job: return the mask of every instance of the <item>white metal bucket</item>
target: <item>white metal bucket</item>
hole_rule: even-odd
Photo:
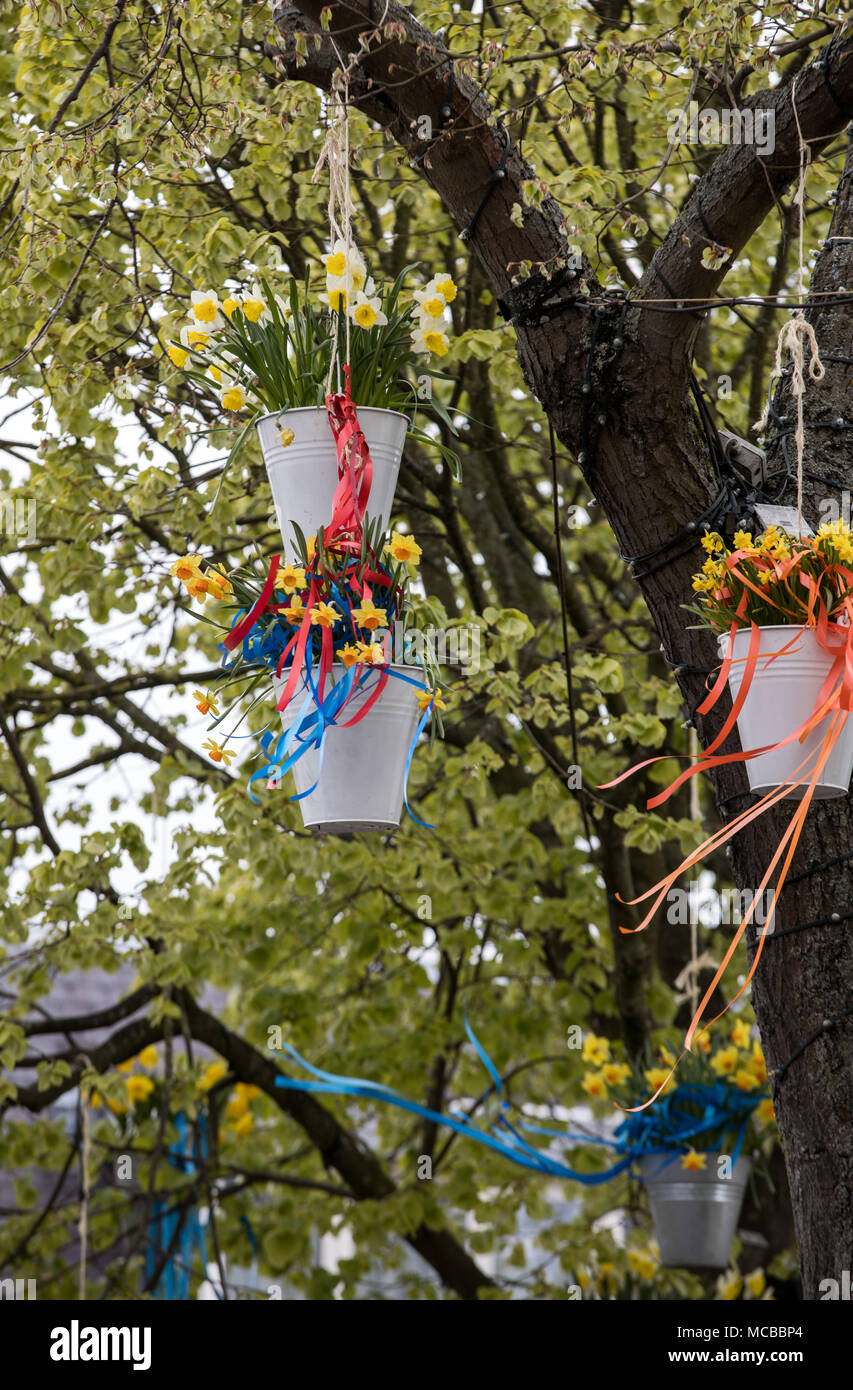
[[[818,696],[832,665],[833,656],[820,646],[812,630],[786,625],[762,627],[759,652],[752,683],[737,720],[742,748],[746,751],[785,739],[814,712]],[[832,716],[827,715],[803,743],[795,741],[778,750],[745,762],[751,791],[763,795],[805,771],[808,782]],[[853,770],[853,717],[848,717],[836,744],[823,769],[814,793],[815,799],[827,799],[846,795]],[[743,661],[749,650],[750,629],[742,628],[735,633],[733,658],[741,663],[730,668],[729,683],[733,701],[740,688],[745,670]],[[791,649],[768,664],[763,658],[785,647],[800,631],[800,636]],[[801,799],[806,787],[802,785],[786,793],[789,799]],[[728,635],[719,637],[719,652],[723,657],[727,649]],[[799,773],[794,770],[811,754]]]
[[[742,1205],[752,1160],[743,1156],[738,1157],[728,1179],[718,1177],[718,1153],[707,1153],[705,1170],[685,1171],[677,1154],[655,1154],[639,1158],[638,1164],[649,1202],[662,1264],[667,1267],[721,1269],[726,1267]]]
[[[285,560],[294,560],[297,555],[294,536],[289,523],[295,520],[306,538],[330,523],[334,496],[339,480],[335,439],[324,407],[299,407],[263,416],[256,425],[272,492],[277,518],[282,534]],[[369,520],[381,518],[383,531],[388,526],[408,424],[408,418],[399,412],[375,407],[358,409],[359,423],[367,441],[373,465],[372,484],[366,510]],[[286,446],[282,444],[282,431],[293,431],[293,440]]]
[[[389,674],[384,688],[366,715],[354,727],[332,726],[326,731],[322,770],[318,782],[319,751],[311,747],[292,767],[297,793],[303,793],[317,781],[314,791],[299,801],[305,827],[321,833],[343,834],[366,831],[392,831],[399,826],[403,804],[405,763],[419,719],[418,688]],[[349,721],[376,688],[379,671],[348,702],[341,718]],[[304,687],[291,700],[280,718],[286,732],[305,700]],[[420,674],[417,667],[392,665],[390,670],[417,679]],[[331,680],[336,684],[344,674],[344,667],[337,663],[332,666]],[[274,678],[277,698],[285,688],[286,680]]]

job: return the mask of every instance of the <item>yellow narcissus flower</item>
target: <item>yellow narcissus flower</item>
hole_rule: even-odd
[[[701,545],[708,555],[724,548],[724,542],[718,533],[712,532],[707,532],[701,539]]]
[[[294,431],[288,427],[280,431],[280,438],[282,447],[289,447],[292,443],[295,437]]]
[[[741,1068],[734,1073],[733,1079],[735,1087],[742,1091],[748,1091],[757,1089],[763,1084],[752,1071]]]
[[[767,1073],[766,1062],[761,1051],[760,1044],[756,1041],[753,1045],[752,1056],[747,1064],[750,1070],[760,1083],[763,1084],[767,1082]]]
[[[218,763],[224,763],[226,767],[230,765],[230,761],[236,756],[236,751],[228,749],[224,746],[217,743],[215,740],[209,739],[202,744],[203,748],[208,751],[208,755],[213,762]]]
[[[658,1262],[650,1250],[632,1250],[628,1250],[628,1261],[629,1269],[643,1279],[650,1280],[654,1277],[658,1267]]]
[[[277,574],[275,584],[275,589],[283,589],[288,595],[297,590],[305,587],[305,569],[288,563],[280,568]]]
[[[608,1087],[620,1086],[630,1077],[631,1071],[629,1065],[622,1063],[611,1062],[603,1066],[601,1074]]]
[[[191,312],[198,321],[206,325],[212,325],[219,319],[219,300],[215,290],[193,291],[191,295]]]
[[[361,605],[352,612],[353,621],[360,627],[373,631],[380,627],[387,627],[387,617],[384,611],[378,609],[371,599],[363,599]]]
[[[228,1103],[226,1107],[226,1113],[229,1119],[233,1120],[237,1120],[248,1113],[249,1102],[245,1095],[235,1095]]]
[[[158,1064],[158,1055],[156,1047],[152,1044],[143,1049],[140,1053],[137,1059],[142,1067],[149,1069],[153,1069]]]
[[[385,662],[385,654],[381,643],[368,643],[360,640],[357,644],[357,655],[356,659],[358,663],[369,665],[383,665]]]
[[[743,1020],[738,1020],[731,1029],[729,1036],[732,1043],[739,1048],[745,1048],[749,1045],[751,1034],[751,1030],[749,1024]]]
[[[582,1059],[595,1065],[601,1065],[610,1058],[610,1044],[607,1038],[590,1034],[583,1040]]]
[[[598,1099],[605,1099],[607,1096],[607,1088],[602,1075],[599,1073],[586,1073],[582,1080],[582,1087],[591,1098]]]
[[[338,652],[338,657],[347,670],[360,660],[360,655],[358,649],[350,644],[348,644]]]
[[[133,1103],[145,1101],[154,1089],[154,1083],[151,1078],[143,1076],[130,1076],[126,1083],[129,1100]]]
[[[763,1124],[772,1124],[775,1120],[775,1114],[773,1101],[768,1098],[761,1101],[758,1106],[756,1112],[759,1122]]]
[[[229,294],[222,302],[221,307],[222,311],[226,316],[230,320],[235,310],[240,307],[240,298]]]
[[[247,1137],[251,1132],[254,1126],[254,1121],[252,1115],[247,1113],[241,1116],[232,1126],[233,1131],[237,1137],[242,1138]]]
[[[733,1046],[718,1051],[711,1059],[711,1067],[719,1076],[731,1074],[737,1069],[738,1061],[737,1049]]]
[[[251,322],[256,323],[263,317],[269,317],[269,313],[260,288],[257,283],[252,286],[251,294],[243,299],[241,307],[244,315]]]
[[[734,534],[733,541],[735,550],[744,550],[751,549],[753,545],[753,539],[750,532],[743,530],[736,530]]]
[[[718,1278],[716,1286],[716,1300],[721,1301],[735,1301],[739,1296],[743,1286],[743,1278],[737,1270],[730,1270]]]
[[[200,575],[201,555],[193,554],[188,554],[175,561],[170,570],[170,574],[185,583]]]
[[[209,590],[207,581],[200,573],[191,580],[186,583],[187,590],[190,596],[205,604],[209,595]]]
[[[220,402],[223,408],[230,412],[238,412],[246,406],[246,394],[244,388],[238,383],[228,386],[220,393]]]
[[[661,1067],[655,1067],[647,1070],[644,1073],[645,1078],[651,1088],[656,1092],[670,1078],[671,1074],[669,1069]]]
[[[127,1111],[127,1106],[118,1101],[108,1099],[106,1102],[107,1107],[113,1114],[118,1115],[125,1114]]]
[[[448,353],[449,341],[443,331],[435,328],[420,327],[412,332],[411,338],[413,350],[417,353],[427,353],[442,357]]]
[[[422,712],[429,708],[433,708],[439,710],[447,710],[447,703],[442,699],[442,694],[438,689],[434,692],[428,690],[422,692],[417,695],[417,703],[420,711]]]
[[[683,1170],[688,1171],[702,1171],[706,1170],[707,1164],[707,1154],[692,1151],[680,1156],[680,1163]]]
[[[445,275],[434,280],[435,287],[438,292],[448,304],[455,300],[457,293],[457,288],[451,277]]]
[[[335,608],[334,604],[323,601],[318,603],[311,611],[311,624],[315,626],[319,626],[330,629],[341,616],[340,612]]]
[[[759,1268],[746,1276],[745,1281],[746,1288],[753,1298],[760,1298],[766,1288],[766,1277],[763,1269]]]
[[[239,1095],[244,1096],[249,1101],[258,1097],[261,1093],[259,1086],[240,1082],[235,1085],[235,1092]]]
[[[338,279],[344,275],[346,268],[346,256],[344,251],[340,251],[335,254],[329,256],[325,258],[326,274]]]
[[[185,326],[181,331],[181,343],[186,348],[192,348],[198,351],[205,349],[212,335],[204,330]]]
[[[293,624],[300,623],[304,617],[306,611],[301,599],[298,595],[294,595],[289,604],[281,610],[283,615]]]
[[[130,1073],[133,1069],[136,1059],[132,1058],[117,1065],[117,1070],[124,1074]]]
[[[348,297],[344,281],[338,282],[334,280],[327,288],[327,299],[330,306],[336,313],[346,309],[348,301]]]
[[[203,694],[200,690],[193,691],[193,697],[197,702],[196,707],[203,716],[212,713],[214,717],[218,716],[219,711],[216,699],[212,696]]]
[[[411,535],[393,531],[390,542],[386,545],[385,549],[397,563],[404,563],[419,564],[422,550]]]
[[[706,1054],[711,1050],[711,1041],[706,1033],[696,1035],[695,1039],[696,1051]]]
[[[205,580],[212,597],[220,599],[232,591],[232,586],[222,564],[208,568],[204,575]]]
[[[208,1091],[216,1084],[226,1076],[227,1069],[224,1063],[220,1061],[209,1063],[198,1086],[203,1091]]]
[[[179,369],[184,367],[189,357],[189,353],[187,349],[168,342],[166,345],[166,352],[173,364]]]

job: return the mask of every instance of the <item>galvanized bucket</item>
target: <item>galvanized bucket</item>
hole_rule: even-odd
[[[661,1154],[640,1157],[638,1165],[647,1194],[662,1264],[668,1267],[722,1269],[727,1266],[730,1249],[736,1231],[752,1160],[742,1156],[737,1159],[728,1178],[718,1177],[718,1153],[707,1153],[706,1168],[694,1171],[684,1169],[680,1162],[681,1154]]]
[[[306,538],[330,523],[334,496],[339,482],[338,463],[335,441],[325,407],[296,407],[260,417],[256,426],[271,487],[275,509],[282,536],[285,560],[292,561],[297,558],[296,542],[290,523],[295,521]],[[358,418],[370,451],[373,474],[366,514],[371,521],[381,517],[383,531],[390,517],[400,464],[409,422],[406,416],[397,411],[374,407],[359,408]],[[291,441],[284,445],[282,435]]]

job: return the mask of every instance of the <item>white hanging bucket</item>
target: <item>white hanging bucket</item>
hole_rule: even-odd
[[[296,521],[306,539],[331,521],[333,501],[339,480],[335,439],[324,407],[300,407],[262,416],[256,425],[272,492],[277,518],[282,534],[285,561],[298,558],[294,535],[289,522]],[[409,420],[398,411],[372,407],[358,409],[358,419],[369,448],[373,467],[371,488],[366,510],[369,521],[381,518],[383,531],[388,526]],[[294,437],[288,445],[282,445],[282,433],[291,429]]]
[[[390,831],[398,828],[403,807],[405,765],[421,712],[417,704],[418,688],[389,674],[383,690],[366,715],[354,727],[332,726],[326,729],[322,770],[318,782],[319,750],[312,746],[291,768],[299,794],[318,783],[312,792],[299,801],[305,827],[320,833],[342,834],[367,831]],[[378,667],[376,678],[370,678],[349,700],[340,717],[345,721],[351,719],[374,691],[380,674]],[[282,727],[286,732],[306,699],[302,685],[281,715]],[[418,679],[422,675],[417,667],[392,665],[390,671]],[[330,678],[335,685],[345,673],[342,664],[334,663]],[[285,688],[286,679],[274,678],[277,699]]]
[[[761,627],[759,655],[750,687],[737,721],[743,751],[779,742],[803,724],[814,712],[820,692],[833,663],[833,656],[820,646],[813,631],[787,625]],[[787,799],[801,800],[832,717],[828,714],[803,742],[796,741],[745,762],[751,791],[763,795],[792,778],[806,774],[806,784],[787,792]],[[815,787],[815,800],[846,796],[853,770],[853,716],[849,716]],[[729,675],[729,687],[734,701],[742,683],[751,630],[743,627],[734,634],[733,663]],[[768,664],[763,658],[785,647],[800,632],[799,638],[786,653]],[[726,655],[728,634],[719,636],[720,656]],[[811,754],[798,773],[796,768]]]

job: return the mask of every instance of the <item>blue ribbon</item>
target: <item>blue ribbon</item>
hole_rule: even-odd
[[[195,1251],[199,1252],[204,1272],[207,1278],[207,1251],[205,1234],[199,1218],[197,1207],[193,1207],[185,1217],[179,1240],[180,1256],[176,1259],[174,1253],[168,1257],[157,1284],[152,1291],[152,1296],[170,1301],[188,1301],[190,1297],[191,1277]],[[146,1256],[146,1270],[149,1283],[153,1276],[159,1256],[168,1249],[178,1225],[180,1213],[158,1198],[153,1205]],[[174,1120],[180,1138],[170,1148],[167,1156],[170,1163],[184,1172],[194,1173],[199,1149],[189,1152],[189,1131],[185,1117],[181,1112]],[[206,1135],[201,1121],[200,1146],[201,1156],[206,1157]],[[221,1300],[222,1294],[213,1284],[217,1299]]]
[[[627,1170],[639,1156],[664,1155],[663,1169],[690,1146],[688,1140],[713,1129],[737,1127],[738,1133],[732,1156],[735,1162],[743,1145],[748,1117],[767,1092],[736,1093],[720,1082],[710,1086],[685,1082],[650,1110],[625,1116],[611,1140],[510,1122],[499,1072],[469,1025],[467,1014],[463,1014],[466,1033],[492,1082],[480,1097],[481,1102],[494,1091],[499,1103],[499,1115],[488,1131],[480,1128],[459,1111],[446,1115],[409,1100],[392,1088],[369,1080],[333,1074],[310,1065],[289,1043],[283,1043],[283,1053],[318,1080],[300,1080],[282,1075],[276,1078],[277,1087],[317,1094],[347,1095],[386,1103],[452,1130],[503,1155],[518,1166],[591,1186],[601,1185]],[[584,1144],[600,1144],[622,1155],[609,1169],[596,1173],[582,1173],[530,1146],[518,1130]],[[702,1106],[701,1119],[685,1109],[685,1105]]]

